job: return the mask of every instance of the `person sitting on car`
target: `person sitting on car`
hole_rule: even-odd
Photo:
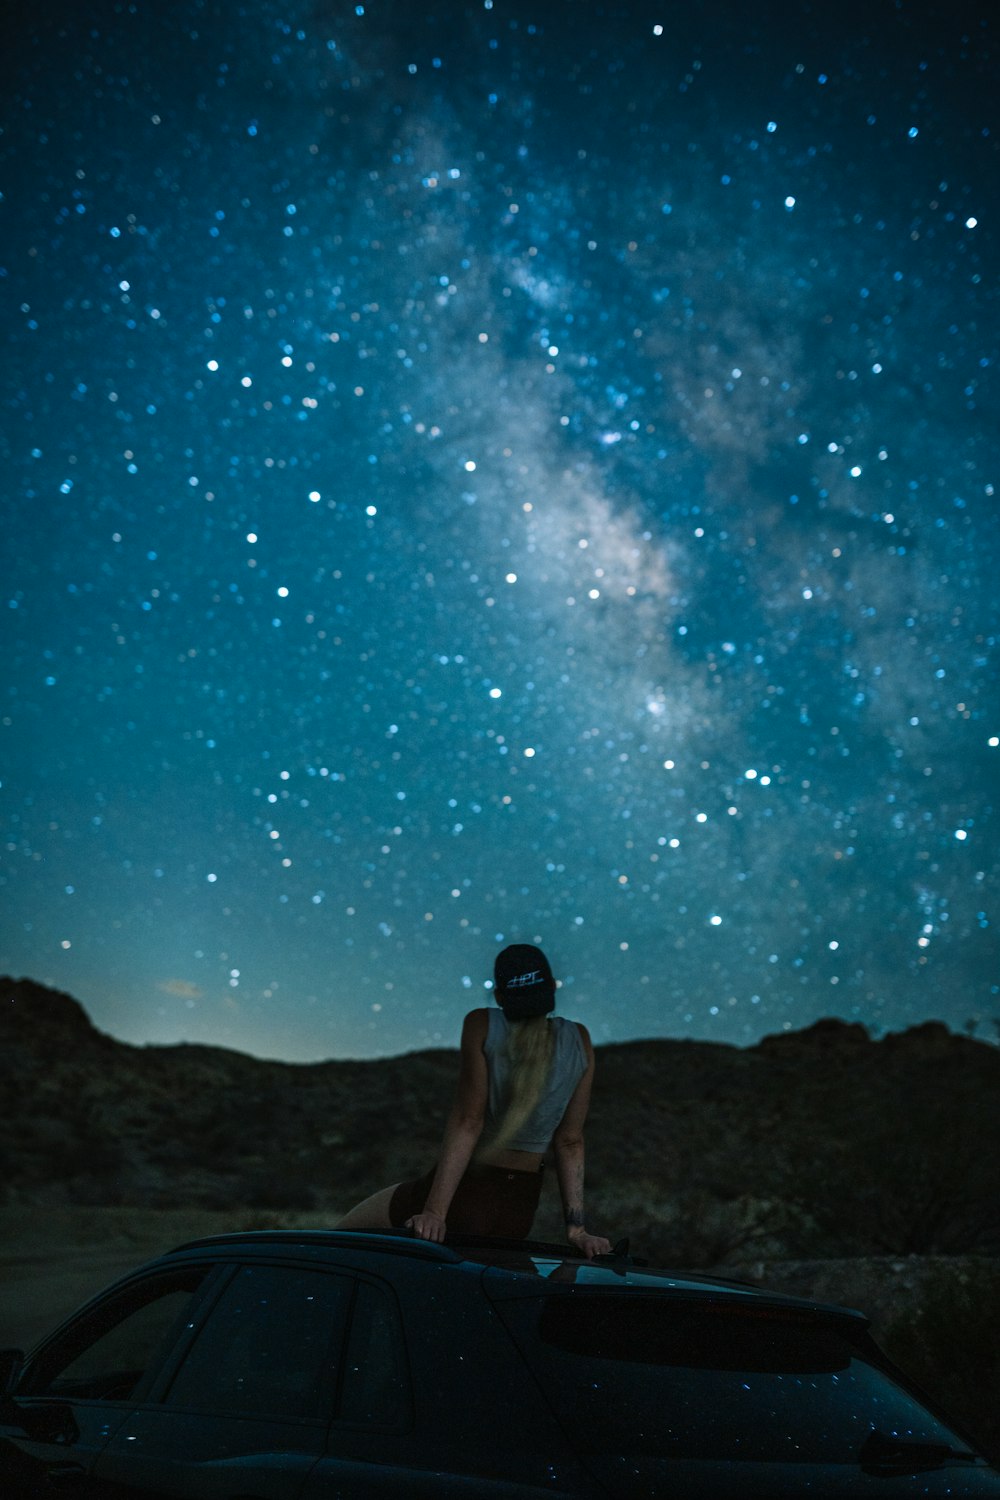
[[[476,1008],[467,1014],[463,1023],[458,1084],[437,1164],[420,1178],[384,1188],[354,1207],[337,1225],[343,1229],[412,1228],[418,1237],[440,1243],[448,1231],[523,1239],[529,1235],[540,1197],[544,1154],[552,1145],[568,1240],[585,1258],[611,1252],[610,1241],[585,1229],[583,1205],[584,1131],[594,1072],[594,1052],[586,1027],[554,1015],[556,985],[546,955],[534,945],[516,944],[503,949],[494,962],[494,993],[499,1009]]]

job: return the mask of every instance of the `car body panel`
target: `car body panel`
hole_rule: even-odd
[[[658,1460],[640,1455],[623,1455],[596,1467],[607,1495],[618,1500],[873,1500],[876,1496],[894,1500],[982,1500],[1000,1495],[1000,1479],[995,1470],[952,1467],[874,1475],[846,1466],[839,1470],[827,1465],[794,1464],[780,1465],[726,1464],[677,1460]]]
[[[12,1480],[3,1500],[27,1499],[67,1485],[85,1500],[373,1500],[396,1495],[425,1500],[723,1500],[727,1497],[1000,1496],[1000,1474],[977,1458],[959,1456],[966,1440],[880,1355],[861,1314],[720,1279],[639,1266],[622,1257],[588,1264],[554,1247],[483,1242],[432,1245],[398,1233],[279,1231],[227,1235],[189,1243],[138,1270],[82,1309],[31,1352],[15,1394],[28,1425],[46,1417],[52,1430],[32,1436],[9,1424],[0,1431],[0,1460]],[[829,1389],[855,1379],[841,1447],[830,1446]],[[860,1451],[886,1410],[898,1424],[887,1448]]]
[[[325,1451],[326,1431],[324,1424],[299,1424],[253,1419],[170,1412],[148,1408],[131,1413],[94,1465],[93,1480],[99,1494],[175,1500],[225,1500],[234,1495],[252,1495],[257,1500],[295,1500],[309,1474]]]
[[[111,1436],[129,1416],[128,1407],[95,1402],[65,1403],[37,1398],[24,1403],[27,1418],[31,1423],[51,1417],[57,1431],[50,1439],[27,1435],[10,1424],[0,1425],[0,1472],[16,1474],[43,1484],[55,1483],[72,1485],[74,1492],[83,1495],[99,1493],[89,1485],[95,1463]]]

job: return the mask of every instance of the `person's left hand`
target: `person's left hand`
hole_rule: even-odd
[[[418,1238],[440,1243],[444,1240],[447,1228],[446,1221],[443,1216],[426,1210],[410,1217],[406,1222],[406,1226],[412,1229]]]
[[[606,1237],[590,1234],[581,1227],[574,1226],[566,1232],[569,1241],[586,1259],[591,1260],[597,1255],[606,1255],[611,1253],[612,1249],[611,1243]]]

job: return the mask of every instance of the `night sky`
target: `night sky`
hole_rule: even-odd
[[[559,1002],[601,1041],[683,1035],[741,1044],[830,1015],[893,1031],[932,1017],[991,1036],[1000,1005],[997,944],[998,626],[997,14],[992,3],[618,0],[253,0],[79,0],[17,9],[0,39],[3,573],[1,970],[69,989],[103,1029],[132,1042],[203,1041],[294,1060],[455,1045],[463,1011],[484,1001],[498,945],[539,940],[564,983]]]

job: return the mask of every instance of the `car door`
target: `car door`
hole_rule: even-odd
[[[594,1492],[577,1488],[578,1466],[552,1421],[524,1386],[525,1369],[473,1276],[447,1285],[423,1274],[417,1267],[393,1266],[393,1283],[358,1273],[337,1399],[323,1457],[310,1473],[300,1500],[411,1500],[552,1500]]]
[[[45,1493],[53,1483],[75,1495],[105,1497],[108,1489],[92,1477],[96,1459],[175,1350],[189,1335],[201,1307],[212,1291],[213,1266],[202,1264],[136,1277],[90,1305],[34,1351],[14,1392],[16,1408],[25,1426],[4,1425],[0,1458],[6,1476],[4,1497]]]
[[[381,1279],[357,1276],[354,1281],[348,1333],[335,1406],[332,1410],[324,1456],[309,1476],[301,1500],[326,1500],[341,1495],[363,1500],[405,1495],[408,1500],[421,1500],[426,1495],[441,1496],[442,1475],[435,1476],[432,1489],[425,1487],[430,1477],[412,1469],[413,1401],[400,1312],[394,1292]]]
[[[259,1262],[237,1265],[195,1337],[113,1433],[95,1465],[94,1476],[109,1488],[164,1500],[226,1500],[251,1495],[256,1500],[294,1500],[322,1451],[335,1400],[352,1279],[309,1266]]]

